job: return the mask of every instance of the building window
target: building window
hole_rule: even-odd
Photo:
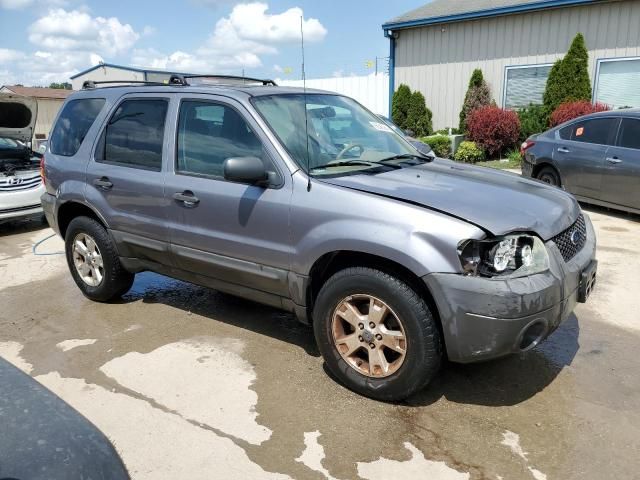
[[[624,58],[620,59],[603,59],[598,61],[596,77],[594,97],[595,101],[609,105],[613,108],[634,107],[640,107],[640,90],[637,85],[640,85],[640,58]]]
[[[505,108],[514,109],[526,107],[530,104],[542,104],[543,100],[543,96],[546,86],[547,79],[552,67],[551,63],[542,65],[506,67],[505,77],[504,100],[503,104]]]

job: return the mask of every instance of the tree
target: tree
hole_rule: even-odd
[[[411,100],[411,90],[407,85],[401,84],[393,95],[392,102],[392,121],[402,129],[407,129],[407,117]]]
[[[583,35],[579,32],[573,40],[569,49],[564,58],[556,61],[549,75],[544,93],[543,100],[548,115],[555,111],[561,104],[571,101],[591,101],[592,92],[588,69],[588,53]]]
[[[414,132],[414,136],[420,137],[429,135],[432,131],[432,113],[426,106],[425,98],[421,92],[416,91],[411,94],[409,108],[407,113],[406,126],[405,128],[412,130]]]
[[[54,82],[50,84],[48,88],[55,89],[62,89],[69,90],[73,89],[71,84],[67,82],[59,83]]]
[[[491,104],[491,94],[489,86],[485,81],[481,69],[475,69],[472,74],[459,117],[460,119],[459,128],[460,132],[465,133],[467,130],[466,123],[466,119],[472,111]]]

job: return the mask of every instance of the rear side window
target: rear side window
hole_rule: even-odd
[[[165,122],[169,102],[165,99],[131,99],[121,103],[108,122],[98,147],[96,158],[99,162],[116,164],[129,167],[160,171],[162,163],[162,156]]]
[[[571,139],[578,142],[602,145],[612,145],[615,137],[618,119],[610,118],[605,118],[601,119],[596,119],[579,122],[572,125],[572,135]]]
[[[105,99],[101,98],[89,98],[69,101],[64,107],[57,121],[53,130],[49,141],[50,145],[50,151],[54,154],[64,156],[72,156],[76,154],[80,147],[88,131],[105,104]]]
[[[621,126],[619,139],[618,144],[622,147],[634,149],[640,149],[640,120],[634,119],[623,119]]]
[[[195,101],[183,101],[180,107],[177,149],[177,160],[176,171],[181,173],[219,177],[223,177],[223,165],[226,158],[239,157],[258,157],[264,161],[262,146],[261,142],[242,117],[235,109],[219,104]]]

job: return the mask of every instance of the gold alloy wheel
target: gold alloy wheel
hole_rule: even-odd
[[[360,373],[368,377],[383,378],[393,374],[401,367],[406,355],[406,338],[403,326],[399,318],[391,308],[378,298],[365,294],[351,295],[340,301],[332,316],[331,330],[335,346],[342,357],[350,366]]]
[[[79,275],[85,284],[95,287],[99,285],[102,281],[104,276],[104,266],[102,257],[99,249],[94,239],[90,236],[84,233],[78,233],[73,241],[72,250],[74,265]]]

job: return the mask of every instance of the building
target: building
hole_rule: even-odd
[[[188,75],[187,73],[125,66],[106,63],[101,63],[76,74],[71,77],[71,81],[73,90],[80,90],[85,81],[105,81],[120,80],[141,81],[168,82],[171,75],[176,74]]]
[[[640,105],[640,1],[630,0],[456,0],[436,0],[383,24],[384,35],[390,40],[391,71],[390,88],[392,93],[402,82],[424,94],[429,108],[433,111],[434,128],[455,127],[472,71],[476,68],[481,68],[497,104],[506,108],[517,108],[533,103],[541,103],[547,77],[554,61],[564,56],[574,36],[580,31],[585,37],[588,50],[594,100],[618,107]]]
[[[34,87],[28,87],[12,85],[0,87],[0,94],[14,94],[35,98],[37,105],[37,110],[36,123],[34,129],[34,147],[41,141],[48,139],[49,133],[51,129],[58,112],[67,96],[74,92],[69,90]]]

